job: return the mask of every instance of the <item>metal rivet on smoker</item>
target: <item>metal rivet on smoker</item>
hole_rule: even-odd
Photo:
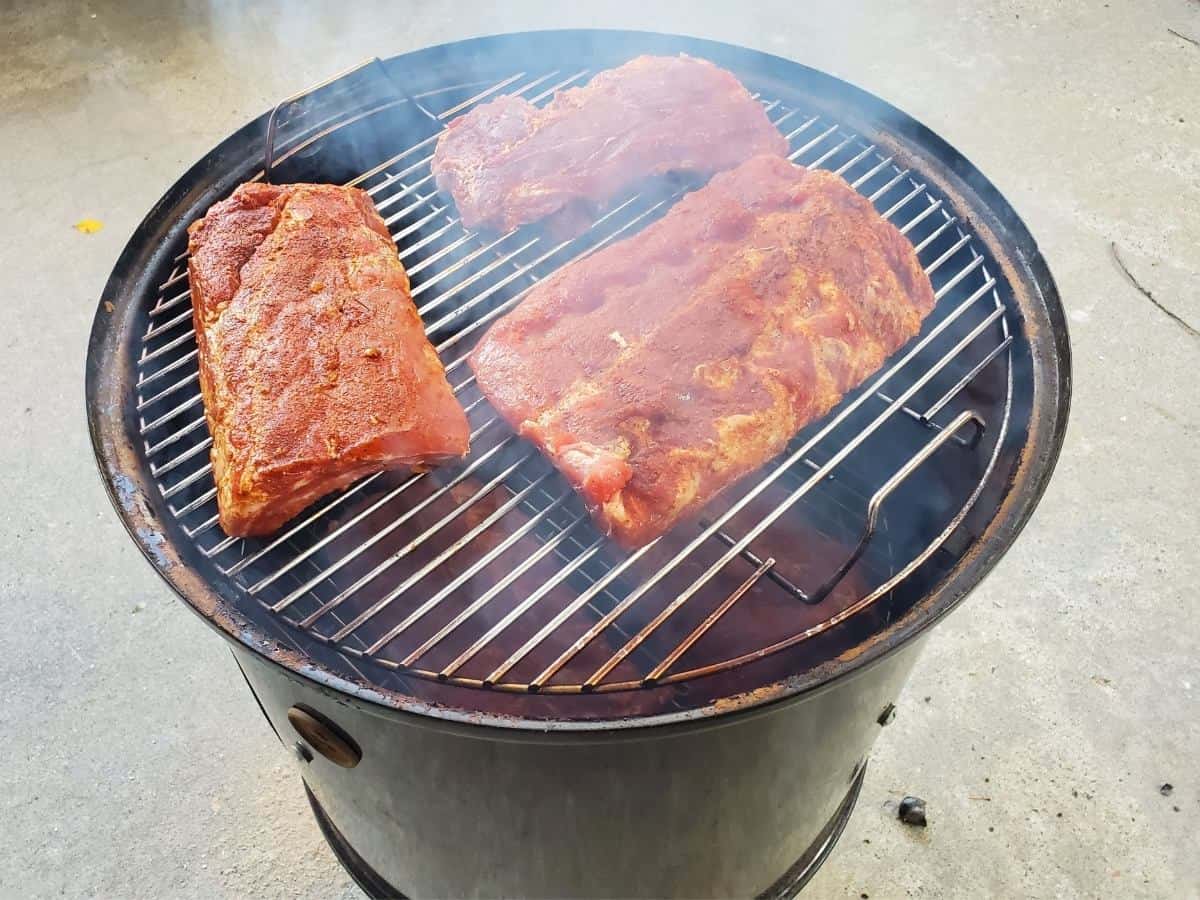
[[[895,719],[896,708],[894,704],[889,702],[882,710],[877,719],[877,723],[881,726],[885,726],[891,723]]]

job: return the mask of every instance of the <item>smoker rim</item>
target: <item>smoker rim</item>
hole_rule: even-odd
[[[168,212],[220,187],[231,173],[211,172],[212,159],[266,130],[267,112],[225,138],[183,174],[146,215],[126,244],[102,293],[89,339],[84,390],[89,430],[100,475],[124,526],[150,564],[195,613],[228,639],[240,644],[262,659],[344,701],[361,700],[369,711],[400,714],[406,719],[444,726],[465,722],[476,735],[483,731],[575,734],[613,732],[732,721],[736,713],[761,712],[826,688],[876,663],[917,638],[950,611],[990,572],[1023,528],[1048,485],[1065,436],[1071,389],[1071,358],[1066,319],[1052,275],[1031,233],[1000,192],[967,158],[923,124],[873,94],[826,73],[763,51],[688,36],[637,31],[573,29],[520,32],[451,42],[391,57],[412,64],[444,54],[491,52],[502,44],[542,39],[564,41],[632,41],[653,53],[655,42],[741,60],[749,70],[770,68],[828,85],[833,99],[843,98],[883,120],[902,151],[919,149],[954,187],[953,199],[970,217],[975,234],[1001,264],[1013,292],[1023,294],[1020,307],[1044,315],[1045,322],[1024,321],[1036,371],[1029,430],[1014,476],[973,548],[944,579],[895,622],[848,653],[803,672],[705,707],[651,716],[591,721],[553,721],[509,717],[440,706],[409,696],[353,682],[275,644],[183,560],[142,495],[144,476],[124,426],[124,390],[129,383],[128,360],[122,358],[119,321],[135,312],[121,299],[140,296],[167,247],[155,239],[171,228]]]

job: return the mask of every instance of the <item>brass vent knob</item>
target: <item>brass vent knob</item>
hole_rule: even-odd
[[[297,733],[318,753],[337,765],[346,768],[352,768],[358,765],[362,757],[361,749],[348,734],[326,717],[310,708],[301,706],[292,706],[287,713],[288,720]]]

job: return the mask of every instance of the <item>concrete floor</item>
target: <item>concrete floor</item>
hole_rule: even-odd
[[[906,109],[963,150],[1007,195],[1043,246],[1072,325],[1076,378],[1071,428],[1055,480],[1023,538],[963,609],[937,630],[877,750],[860,806],[839,848],[810,887],[813,897],[983,896],[1200,896],[1200,684],[1196,491],[1200,488],[1199,338],[1142,297],[1113,265],[1108,242],[1116,241],[1137,278],[1173,313],[1200,328],[1200,48],[1167,29],[1200,39],[1200,4],[1187,0],[991,0],[972,11],[951,0],[714,5],[637,3],[476,5],[399,2],[262,5],[247,10],[216,0],[167,14],[157,5],[52,2],[9,9],[0,22],[0,282],[6,310],[0,325],[0,458],[5,501],[0,510],[0,831],[0,896],[96,895],[112,897],[357,896],[310,821],[292,764],[261,719],[225,649],[164,588],[125,536],[95,475],[83,414],[83,352],[98,293],[133,227],[179,174],[220,139],[281,97],[360,60],[465,36],[541,26],[602,25],[689,32],[767,49],[842,76]],[[900,826],[887,805],[905,791],[927,798],[931,825],[923,832]],[[105,223],[95,235],[71,229],[86,216]]]

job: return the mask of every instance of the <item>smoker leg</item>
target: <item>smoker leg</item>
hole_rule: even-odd
[[[797,895],[814,875],[833,849],[845,828],[859,795],[865,775],[866,765],[864,761],[839,807],[813,843],[797,862],[765,892],[760,895],[761,900],[787,900]],[[405,900],[405,895],[390,885],[356,852],[329,818],[312,792],[305,783],[306,795],[321,831],[340,863],[367,896],[376,900]]]

